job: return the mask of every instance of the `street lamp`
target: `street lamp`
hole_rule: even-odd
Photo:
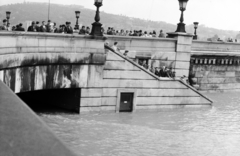
[[[186,9],[187,4],[188,0],[179,0],[179,5],[181,13],[180,22],[178,25],[176,32],[181,32],[186,33],[185,28],[185,24],[183,23],[184,19],[183,17],[183,13]]]
[[[194,24],[194,28],[195,30],[193,38],[195,40],[197,40],[197,32],[198,24],[200,23],[197,22],[192,23]]]
[[[11,12],[7,11],[6,13],[7,23],[9,23],[10,16]]]
[[[50,20],[50,3],[51,5],[50,1],[51,0],[49,0],[48,7],[48,20]]]
[[[95,4],[94,4],[97,8],[96,14],[95,17],[95,21],[92,25],[92,30],[90,34],[90,35],[97,36],[103,36],[102,30],[101,26],[103,25],[100,23],[99,24],[100,18],[99,8],[102,6],[102,1],[104,0],[95,0]]]
[[[80,16],[80,11],[75,11],[77,21],[76,19],[76,26],[74,26],[78,29],[79,29],[78,20]]]

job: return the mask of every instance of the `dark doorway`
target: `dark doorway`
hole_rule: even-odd
[[[120,110],[118,111],[123,112],[132,112],[133,110],[133,98],[134,94],[132,93],[121,93],[120,102]]]
[[[35,91],[20,93],[17,94],[33,111],[38,112],[66,112],[79,113],[80,111],[80,105],[81,89],[54,89],[50,90],[45,90]]]

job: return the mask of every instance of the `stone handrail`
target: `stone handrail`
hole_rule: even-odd
[[[230,53],[234,55],[235,54],[240,52],[240,43],[228,42],[222,42],[204,41],[194,41],[193,40],[191,53],[194,54],[199,54],[199,55],[208,53],[209,54],[213,54],[220,55],[225,53],[226,54]]]
[[[156,79],[160,81],[177,81],[188,87],[188,88],[192,90],[201,96],[205,98],[212,103],[214,102],[209,98],[204,95],[196,90],[196,89],[180,80],[181,79],[171,79],[161,78],[157,76],[151,72],[147,70],[143,67],[138,64],[130,59],[126,57],[122,54],[114,51],[112,48],[107,45],[105,45],[105,49],[106,49],[114,53],[119,56],[125,60],[129,62],[140,69],[146,73],[150,75]]]

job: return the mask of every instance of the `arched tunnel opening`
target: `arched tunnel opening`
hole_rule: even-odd
[[[80,109],[80,105],[81,89],[53,89],[49,90],[44,90],[25,92],[19,93],[17,94],[19,98],[23,100],[32,110],[38,113],[78,113],[79,115]]]

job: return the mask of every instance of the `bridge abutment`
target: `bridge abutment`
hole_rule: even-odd
[[[176,77],[180,78],[181,77],[184,75],[188,77],[189,73],[190,62],[191,54],[191,48],[192,44],[193,36],[192,34],[180,33],[176,33],[176,32],[174,33],[168,33],[169,37],[173,37],[173,38],[177,39],[176,48],[176,59],[175,57],[176,62],[175,67]]]
[[[190,35],[179,35],[174,38],[165,38],[163,39],[151,38],[125,37],[107,36],[110,45],[115,41],[119,41],[119,48],[130,51],[127,57],[120,52],[108,51],[104,49],[104,39],[93,39],[88,36],[53,34],[39,34],[33,33],[29,34],[13,33],[2,33],[0,37],[10,43],[0,45],[0,79],[10,88],[16,93],[20,93],[45,90],[80,89],[81,93],[79,96],[79,113],[89,112],[110,111],[120,112],[122,108],[127,108],[121,105],[122,96],[128,94],[132,96],[131,111],[151,109],[157,110],[164,108],[169,108],[202,107],[211,105],[212,101],[181,81],[167,78],[163,79],[158,77],[153,73],[138,64],[137,60],[148,59],[148,65],[152,67],[158,67],[163,66],[172,67],[177,73],[177,77],[184,75],[188,76],[190,61],[190,55],[192,39]],[[129,102],[122,100],[124,104]]]

